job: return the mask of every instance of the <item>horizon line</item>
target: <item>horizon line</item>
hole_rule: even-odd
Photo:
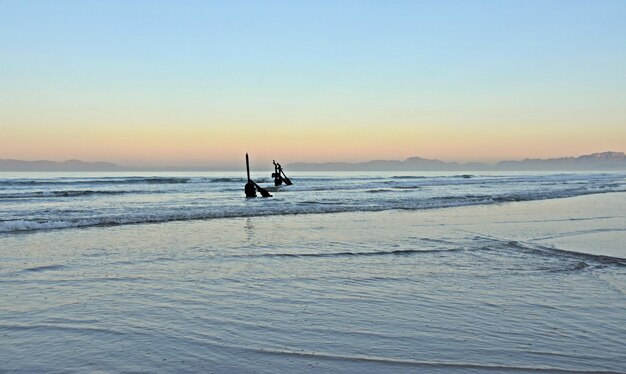
[[[52,167],[75,166],[78,170],[57,170],[60,171],[237,171],[242,168],[233,163],[194,165],[146,165],[128,164],[105,161],[86,161],[74,158],[61,161],[44,159],[32,160],[10,159],[0,159],[0,162],[9,163],[25,163],[24,167],[33,166],[38,163],[45,163]],[[580,158],[605,155],[620,157],[620,161],[625,160],[626,156],[624,151],[604,151],[572,156],[563,156],[547,158],[532,158],[528,157],[521,159],[505,159],[492,162],[472,161],[445,161],[434,158],[426,158],[418,156],[413,156],[403,159],[374,159],[363,161],[327,161],[319,162],[299,161],[282,163],[286,166],[308,167],[339,166],[349,167],[354,166],[365,166],[376,163],[405,163],[411,160],[439,163],[441,167],[496,167],[504,163],[518,163],[539,161],[575,160]],[[38,170],[6,170],[0,169],[0,171],[40,171]],[[98,170],[86,170],[90,167],[98,168]],[[266,160],[261,160],[265,166]],[[14,169],[20,165],[13,165]],[[272,169],[269,165],[268,170]]]

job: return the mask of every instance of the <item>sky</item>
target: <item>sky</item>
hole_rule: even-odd
[[[374,159],[402,159],[414,156],[452,161],[481,161],[578,155],[602,151],[626,151],[626,1],[529,1],[483,0],[339,1],[40,1],[0,0],[0,158],[105,161],[134,166],[214,166],[238,164],[246,151],[258,161],[276,159],[282,162],[364,161]]]

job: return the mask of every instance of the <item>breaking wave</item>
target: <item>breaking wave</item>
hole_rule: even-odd
[[[156,193],[153,191],[131,191],[109,190],[62,190],[60,191],[38,191],[19,193],[0,193],[0,200],[28,199],[37,198],[73,197],[96,195],[119,195],[133,193]]]
[[[471,205],[484,205],[523,201],[553,199],[600,193],[626,191],[626,180],[621,174],[480,176],[462,174],[430,177],[407,175],[398,175],[391,177],[319,177],[293,178],[295,184],[273,189],[274,199],[244,199],[243,194],[244,178],[215,176],[167,177],[117,177],[30,179],[0,179],[0,224],[0,233],[24,232],[96,226],[106,226],[243,217],[399,210],[435,209]],[[116,198],[115,195],[144,194],[141,199]],[[20,201],[19,208],[5,202]],[[267,182],[262,178],[256,178],[258,183]],[[87,200],[79,198],[93,196]]]
[[[122,178],[112,177],[110,178],[91,178],[87,179],[83,178],[66,178],[44,179],[6,179],[0,180],[0,187],[27,186],[41,186],[64,185],[82,185],[86,184],[91,185],[112,185],[135,184],[175,184],[188,183],[192,178],[164,177],[130,177]]]
[[[445,208],[462,206],[495,204],[505,202],[537,200],[568,197],[611,191],[589,191],[585,189],[579,189],[546,194],[542,193],[493,197],[488,195],[449,196],[424,199],[413,199],[409,198],[392,200],[381,200],[373,204],[363,204],[360,200],[332,201],[305,201],[293,203],[282,203],[277,200],[262,200],[241,205],[213,207],[209,206],[190,209],[170,208],[131,212],[121,215],[70,218],[20,219],[12,219],[0,220],[0,233],[21,232],[70,228],[78,228],[94,226],[109,226],[177,221],[282,215],[321,214],[394,210],[415,210]]]

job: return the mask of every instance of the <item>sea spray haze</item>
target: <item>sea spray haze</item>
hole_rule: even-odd
[[[3,174],[0,180],[0,363],[7,372],[198,372],[243,373],[308,372],[312,373],[449,372],[621,372],[625,371],[626,305],[626,175],[614,173],[507,174],[403,173],[289,173],[295,185],[280,189],[272,199],[244,199],[241,174],[163,173],[23,174]],[[263,186],[272,183],[268,175],[253,175]]]

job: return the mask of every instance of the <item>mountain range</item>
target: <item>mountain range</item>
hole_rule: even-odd
[[[285,165],[285,169],[291,171],[536,171],[619,170],[626,170],[626,155],[622,152],[603,152],[575,157],[566,157],[546,159],[527,159],[515,161],[503,161],[493,164],[474,162],[468,163],[446,162],[441,160],[412,157],[405,160],[375,160],[357,163],[336,162],[318,163],[307,163],[299,162]],[[141,171],[147,168],[121,166],[113,163],[105,162],[86,162],[78,160],[70,160],[59,162],[46,160],[30,161],[7,159],[0,159],[0,171]],[[163,170],[163,171],[174,170],[180,171],[187,170],[224,170],[224,168],[179,168],[149,168],[150,171]]]
[[[332,162],[326,163],[295,163],[284,166],[286,170],[301,171],[493,171],[564,171],[587,170],[626,170],[626,155],[622,152],[604,152],[574,157],[566,157],[546,159],[527,159],[516,161],[501,161],[495,164],[491,164],[475,162],[467,163],[447,162],[434,159],[426,159],[418,157],[412,157],[405,160],[375,160],[358,163]]]

